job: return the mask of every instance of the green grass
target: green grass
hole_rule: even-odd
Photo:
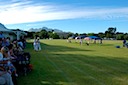
[[[34,52],[32,44],[33,40],[29,40],[28,42],[27,49],[25,49],[25,51],[29,51],[32,57],[31,58],[31,63],[33,64],[34,70],[31,72],[26,76],[20,76],[18,80],[19,85],[128,85],[128,49],[123,47],[122,46],[122,41],[103,41],[103,44],[90,44],[90,47],[85,44],[80,45],[79,43],[75,43],[75,41],[71,41],[73,42],[68,44],[66,40],[41,40],[42,51],[38,52]],[[121,48],[115,48],[116,44],[121,46]]]

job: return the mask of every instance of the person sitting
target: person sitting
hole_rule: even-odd
[[[1,39],[5,38],[3,34],[4,33],[0,31],[0,38],[3,38]]]
[[[4,66],[4,64],[8,63],[5,61],[3,61],[3,55],[0,51],[0,85],[14,85],[14,84],[12,80],[11,74],[8,73]]]
[[[13,45],[14,44],[10,44],[8,47],[8,54],[11,59],[17,59],[17,56],[14,54]]]
[[[21,40],[18,40],[17,44],[23,49],[24,48],[23,43]]]
[[[2,42],[2,46],[9,46],[10,45],[10,41],[9,43],[5,37]]]
[[[12,74],[13,72],[17,78],[18,76],[18,75],[16,71],[16,69],[12,63],[11,60],[12,60],[8,54],[8,50],[9,51],[7,47],[5,47],[5,46],[1,48],[1,52],[3,55],[3,61],[6,61],[8,63],[4,65],[6,67],[6,71],[7,69],[8,73]]]

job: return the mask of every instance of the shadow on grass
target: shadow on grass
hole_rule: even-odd
[[[54,45],[49,45],[42,43],[41,42],[41,46],[44,51],[44,49],[50,52],[59,52],[72,51],[95,51],[93,50],[89,50],[76,48],[74,47],[75,48],[71,47],[62,46]],[[29,43],[27,46],[27,48],[33,49],[33,43]]]
[[[103,57],[105,56],[101,57],[95,56],[96,57],[83,55],[65,54],[48,54],[48,56],[45,56],[47,64],[45,64],[43,65],[44,69],[42,72],[44,76],[42,79],[43,79],[43,82],[46,81],[50,83],[47,85],[76,85],[86,85],[84,84],[91,85],[126,85],[128,84],[127,79],[128,73],[128,69],[127,64],[128,66],[128,60],[122,59],[118,59]],[[57,82],[61,82],[62,84],[57,84]],[[44,83],[41,84],[45,85]],[[68,84],[63,84],[65,83],[67,83]]]
[[[61,54],[57,52],[64,52],[69,51],[73,52],[78,51],[90,51],[93,53],[94,50],[85,50],[77,48],[74,48],[62,46],[53,45],[55,46],[44,44],[43,45],[43,51],[39,52],[33,52],[31,53],[32,57],[32,59],[31,59],[34,66],[34,71],[30,74],[24,78],[23,77],[18,81],[21,82],[19,85],[128,85],[127,79],[128,77],[128,59],[120,58],[112,58],[105,56],[100,57],[98,56],[91,56],[79,54]],[[38,56],[34,56],[35,53],[39,55]],[[29,48],[26,50],[30,50],[33,48]],[[30,46],[31,46],[31,44],[27,45]],[[28,82],[30,83],[25,83]]]
[[[86,51],[84,52],[89,51],[93,51],[95,50],[90,50],[77,48],[73,47],[68,47],[64,46],[52,45],[43,44],[43,46],[42,47],[46,50],[53,52],[59,52],[72,51]]]
[[[115,46],[112,44],[102,44],[102,46]]]

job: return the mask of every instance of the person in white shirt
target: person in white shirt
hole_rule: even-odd
[[[38,51],[37,47],[37,43],[36,38],[33,43],[34,50],[37,51]]]
[[[37,39],[37,48],[39,52],[41,49],[41,47],[39,39]]]

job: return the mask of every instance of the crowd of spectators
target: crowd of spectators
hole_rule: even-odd
[[[27,70],[28,67],[27,67],[30,63],[30,54],[28,52],[24,52],[24,50],[26,46],[26,42],[24,39],[18,40],[14,40],[12,42],[8,36],[6,39],[2,33],[1,31],[0,34],[0,85],[17,85],[16,78],[19,77],[20,73],[22,73],[26,74]]]

